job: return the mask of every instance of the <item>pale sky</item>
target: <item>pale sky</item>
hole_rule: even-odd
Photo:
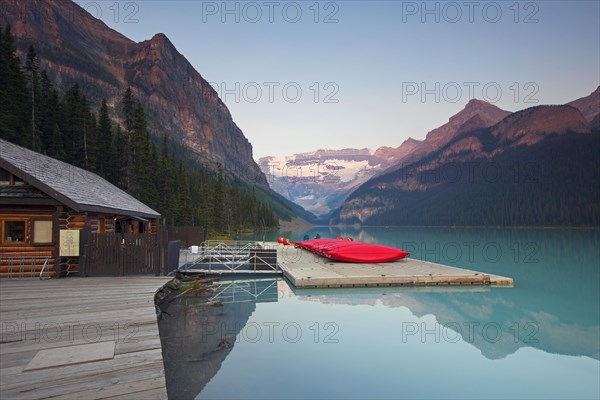
[[[472,98],[486,100],[506,110],[515,111],[535,105],[564,103],[590,94],[600,83],[600,1],[417,2],[395,1],[255,1],[108,1],[78,1],[80,5],[118,31],[136,41],[148,40],[156,33],[163,32],[205,79],[213,84],[229,108],[235,121],[253,145],[255,159],[268,155],[287,155],[324,148],[372,148],[400,145],[408,137],[423,139],[428,131],[443,124]]]

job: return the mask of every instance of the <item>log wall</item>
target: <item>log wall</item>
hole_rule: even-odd
[[[82,230],[85,226],[87,217],[86,213],[77,212],[65,207],[57,207],[58,223],[58,230]],[[79,257],[61,257],[57,254],[56,273],[61,276],[67,275],[79,274]],[[96,230],[97,228],[97,221],[96,223]]]
[[[60,257],[60,230],[81,230],[88,224],[92,233],[116,233],[115,215],[91,214],[75,211],[65,206],[2,205],[0,209],[0,219],[22,219],[26,221],[26,240],[21,243],[3,243],[0,237],[0,278],[39,277],[45,262],[46,264],[43,275],[47,277],[59,277],[79,274],[81,257]],[[33,224],[34,220],[48,220],[53,222],[52,231],[52,243],[37,244],[33,243]],[[157,220],[152,220],[147,233],[157,233]]]
[[[55,207],[49,206],[11,206],[3,205],[0,209],[0,220],[7,218],[13,218],[24,219],[26,222],[26,240],[22,243],[4,243],[0,242],[0,278],[9,277],[35,277],[39,276],[46,259],[48,263],[43,275],[52,277],[55,273],[55,258],[54,231],[53,234],[53,243],[39,244],[32,243],[33,221],[38,220],[54,220]]]

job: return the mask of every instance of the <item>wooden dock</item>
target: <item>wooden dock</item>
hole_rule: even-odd
[[[290,246],[272,245],[278,249],[278,261],[286,278],[297,288],[355,287],[376,286],[428,286],[451,285],[484,285],[513,286],[512,278],[500,276],[409,258],[394,262],[366,264],[337,262],[316,255],[308,251]]]
[[[18,280],[0,280],[0,399],[39,399],[43,398],[78,399],[112,398],[161,399],[167,398],[163,360],[153,295],[171,278],[141,276],[137,277],[84,278],[67,278],[42,281],[38,279]]]

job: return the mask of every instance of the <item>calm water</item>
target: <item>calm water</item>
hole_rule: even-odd
[[[385,288],[296,290],[280,279],[222,282],[216,290],[223,307],[207,307],[190,298],[172,307],[169,317],[160,322],[170,398],[222,399],[307,398],[600,398],[600,230],[523,230],[424,228],[365,228],[360,230],[315,228],[308,235],[320,233],[322,237],[351,236],[358,240],[401,247],[411,252],[413,257],[513,277],[515,288]],[[301,238],[305,232],[288,235],[294,239]]]

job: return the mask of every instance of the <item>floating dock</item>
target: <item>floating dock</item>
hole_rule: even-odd
[[[286,246],[273,242],[233,241],[209,241],[198,247],[196,254],[184,249],[180,254],[179,270],[186,273],[201,273],[217,275],[238,274],[256,275],[261,274],[283,274],[296,288],[358,287],[373,286],[429,286],[452,285],[479,285],[512,286],[514,281],[510,278],[426,261],[408,258],[393,262],[379,263],[353,263],[333,261],[292,245]]]
[[[394,262],[361,264],[355,263],[338,262],[324,258],[302,249],[271,243],[272,248],[277,248],[279,265],[284,275],[296,288],[327,288],[383,286],[429,286],[452,285],[480,285],[513,286],[513,279],[506,277],[424,261],[408,258]]]

